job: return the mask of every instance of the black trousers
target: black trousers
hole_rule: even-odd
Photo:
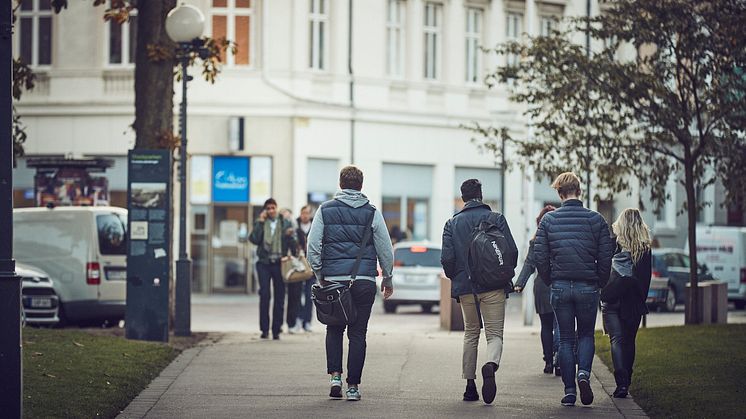
[[[554,330],[556,322],[555,321],[555,316],[553,312],[549,313],[539,314],[541,322],[541,330],[540,334],[543,352],[543,358],[545,362],[553,362],[554,352],[556,352]],[[559,340],[557,335],[557,342]]]
[[[347,329],[349,344],[347,360],[347,383],[353,385],[360,384],[366,355],[366,343],[367,327],[376,293],[376,285],[373,281],[363,280],[357,280],[352,283],[350,290],[352,298],[357,310],[357,318],[355,322],[347,326],[327,326],[326,343],[327,367],[327,373],[342,372],[343,344],[343,337],[345,329]]]
[[[609,304],[603,303],[602,308],[603,325],[610,338],[611,352],[614,369],[614,375],[617,386],[622,386],[629,387],[631,382],[635,357],[635,342],[636,336],[641,320],[641,316],[636,316],[633,318],[622,318],[619,311],[620,303],[615,303]]]
[[[272,331],[273,335],[280,335],[283,320],[285,293],[285,284],[282,279],[281,268],[280,262],[266,264],[260,262],[256,264],[259,281],[260,311],[260,328],[263,333],[268,333],[270,324],[269,310],[270,304],[270,299],[274,299],[273,303],[272,318]]]
[[[305,281],[303,282],[287,283],[287,293],[288,299],[287,304],[286,321],[289,328],[295,327],[300,312],[301,304],[301,297]]]

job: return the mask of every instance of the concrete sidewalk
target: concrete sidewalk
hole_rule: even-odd
[[[324,333],[317,324],[315,334],[283,335],[280,341],[259,340],[258,334],[232,332],[221,335],[212,341],[186,351],[153,382],[120,416],[126,418],[201,418],[270,417],[274,418],[327,417],[403,418],[496,417],[636,417],[645,415],[630,399],[624,400],[617,406],[604,390],[613,391],[613,379],[604,365],[596,358],[592,383],[595,399],[591,406],[562,407],[559,402],[563,392],[560,378],[541,373],[543,366],[537,327],[521,327],[516,320],[516,306],[511,304],[506,329],[504,355],[497,376],[498,394],[494,403],[488,406],[480,402],[463,402],[461,398],[465,381],[461,379],[461,357],[462,333],[438,331],[437,316],[408,313],[385,316],[377,301],[368,338],[368,353],[361,387],[362,401],[355,403],[328,399],[328,379],[325,368]],[[486,343],[483,337],[480,346],[480,356],[484,353]],[[247,313],[247,322],[254,321],[255,313]]]

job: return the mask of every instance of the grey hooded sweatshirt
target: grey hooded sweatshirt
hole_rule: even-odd
[[[382,286],[392,287],[393,255],[393,248],[386,224],[381,212],[376,208],[372,224],[374,245],[383,278]],[[322,212],[318,210],[314,217],[307,239],[307,258],[317,278],[327,281],[351,281],[351,276],[327,277],[321,276],[322,262],[322,252],[324,228],[324,222]],[[335,194],[334,198],[354,208],[362,207],[370,201],[361,191],[349,189],[342,189]],[[375,277],[357,275],[356,280],[367,280],[375,282]]]

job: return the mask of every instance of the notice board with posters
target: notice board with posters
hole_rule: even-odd
[[[169,276],[171,245],[170,223],[171,215],[171,154],[169,150],[130,150],[128,157],[128,219],[129,243],[127,255],[126,334],[127,339],[133,339],[168,342],[169,322]]]

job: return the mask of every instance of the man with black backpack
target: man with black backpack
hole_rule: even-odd
[[[513,287],[512,280],[517,265],[518,251],[508,225],[503,215],[492,211],[488,205],[482,202],[482,186],[478,179],[468,179],[461,184],[461,192],[465,207],[446,222],[443,234],[441,262],[446,275],[451,281],[451,296],[459,301],[463,313],[465,333],[464,338],[462,371],[467,383],[463,401],[476,401],[480,398],[475,384],[476,376],[477,350],[480,334],[480,313],[487,340],[487,361],[481,369],[483,381],[482,394],[485,403],[492,403],[496,394],[495,373],[499,366],[502,353],[506,297]]]

